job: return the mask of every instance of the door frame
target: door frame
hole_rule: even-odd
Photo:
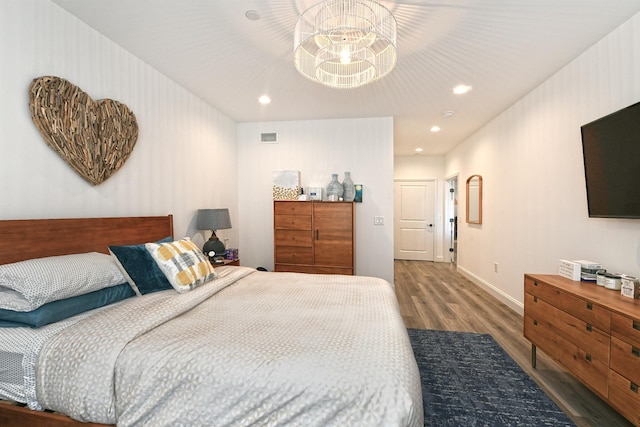
[[[459,223],[459,212],[458,212],[460,192],[459,187],[459,174],[457,173],[445,178],[445,192],[444,196],[445,200],[444,206],[445,212],[444,228],[445,226],[444,239],[444,248],[449,257],[449,261],[453,264],[457,264],[457,252],[458,254],[457,240],[454,236],[454,230],[456,230]],[[451,189],[455,190],[452,193]]]

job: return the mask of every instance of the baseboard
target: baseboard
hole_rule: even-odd
[[[524,308],[523,303],[515,299],[494,286],[490,283],[475,275],[463,267],[458,265],[456,270],[471,281],[484,289],[517,313],[523,316],[524,314]]]

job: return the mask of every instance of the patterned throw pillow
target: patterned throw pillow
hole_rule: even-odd
[[[216,278],[215,270],[211,265],[208,259],[198,247],[187,237],[175,242],[157,244],[155,243],[146,243],[145,246],[159,267],[173,287],[179,292],[185,292]]]
[[[0,265],[0,308],[18,311],[31,311],[49,302],[84,294],[97,290],[125,283],[125,279],[117,265],[109,255],[95,252],[87,253],[47,257],[22,261],[10,264]]]

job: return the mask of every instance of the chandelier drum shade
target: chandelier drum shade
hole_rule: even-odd
[[[396,38],[396,20],[388,9],[373,0],[327,0],[316,4],[302,13],[295,27],[294,42],[294,50],[295,66],[302,75],[314,81],[333,88],[356,88],[380,79],[390,73],[397,61]]]

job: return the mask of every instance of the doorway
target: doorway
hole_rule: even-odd
[[[436,180],[395,180],[394,188],[394,259],[406,260],[434,261],[435,233],[436,226],[435,219],[436,191]]]
[[[449,178],[446,180],[445,207],[445,216],[447,219],[445,222],[445,235],[446,245],[449,255],[450,261],[453,265],[457,263],[457,242],[458,220],[458,175]]]

